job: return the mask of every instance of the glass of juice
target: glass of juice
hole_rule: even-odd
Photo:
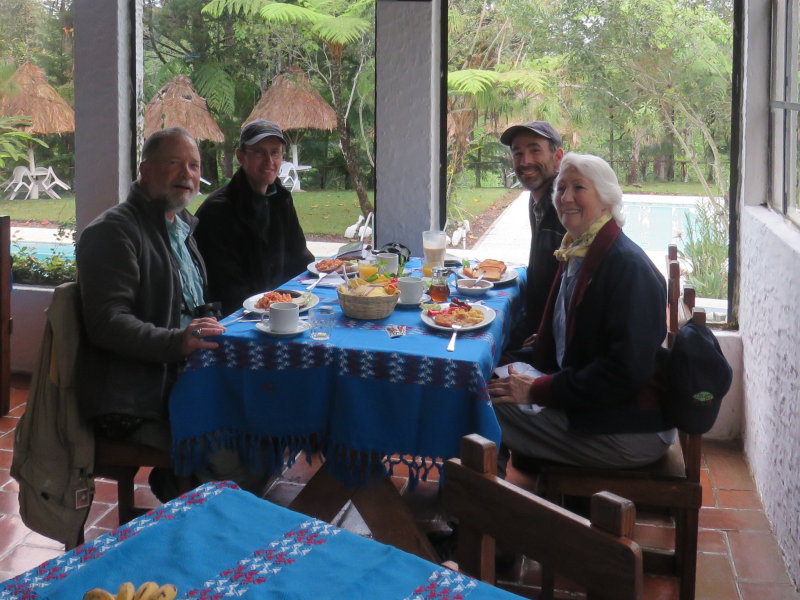
[[[424,264],[432,264],[440,266],[444,265],[444,260],[447,244],[445,231],[425,231],[422,233],[423,241]]]
[[[359,278],[366,280],[378,273],[378,267],[376,262],[367,260],[360,260],[358,265]]]

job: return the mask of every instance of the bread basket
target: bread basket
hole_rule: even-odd
[[[344,314],[350,318],[368,320],[387,318],[393,311],[399,299],[399,293],[387,296],[356,296],[344,294],[338,292],[339,301]]]

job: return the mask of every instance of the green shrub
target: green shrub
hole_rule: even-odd
[[[698,297],[723,299],[727,298],[728,278],[728,240],[727,203],[721,198],[705,198],[697,203],[697,212],[693,224],[687,214],[686,225],[686,235],[680,257],[687,262],[691,269],[686,275],[686,281],[695,288]]]
[[[14,283],[25,284],[56,286],[63,283],[75,280],[77,272],[76,261],[72,258],[66,256],[63,252],[57,251],[44,258],[37,258],[35,248],[22,245],[14,244],[16,250],[12,255],[12,276]],[[56,237],[57,241],[74,240],[74,222],[66,226],[60,226]]]

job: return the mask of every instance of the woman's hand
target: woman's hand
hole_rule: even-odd
[[[535,378],[529,376],[520,374],[515,371],[513,365],[509,365],[509,377],[492,380],[488,386],[488,390],[492,398],[493,403],[506,403],[529,404],[532,402],[529,396],[529,391]]]
[[[198,349],[215,349],[220,345],[216,342],[205,341],[203,338],[219,335],[225,332],[225,328],[217,322],[216,318],[210,317],[193,319],[183,332],[182,339],[182,352],[185,357]]]
[[[534,333],[524,340],[522,344],[520,345],[524,348],[532,348],[536,343],[538,339],[538,333]]]

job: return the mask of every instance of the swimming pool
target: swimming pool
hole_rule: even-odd
[[[671,243],[677,244],[680,250],[683,245],[683,237],[686,233],[687,223],[687,217],[692,224],[696,215],[696,205],[692,202],[679,202],[675,203],[638,201],[626,201],[622,207],[626,218],[624,229],[626,235],[648,252],[666,252],[667,246]]]
[[[37,259],[44,259],[57,253],[67,259],[75,259],[75,248],[74,243],[42,242],[15,240],[11,244],[11,254],[17,254],[23,248],[27,248]]]

